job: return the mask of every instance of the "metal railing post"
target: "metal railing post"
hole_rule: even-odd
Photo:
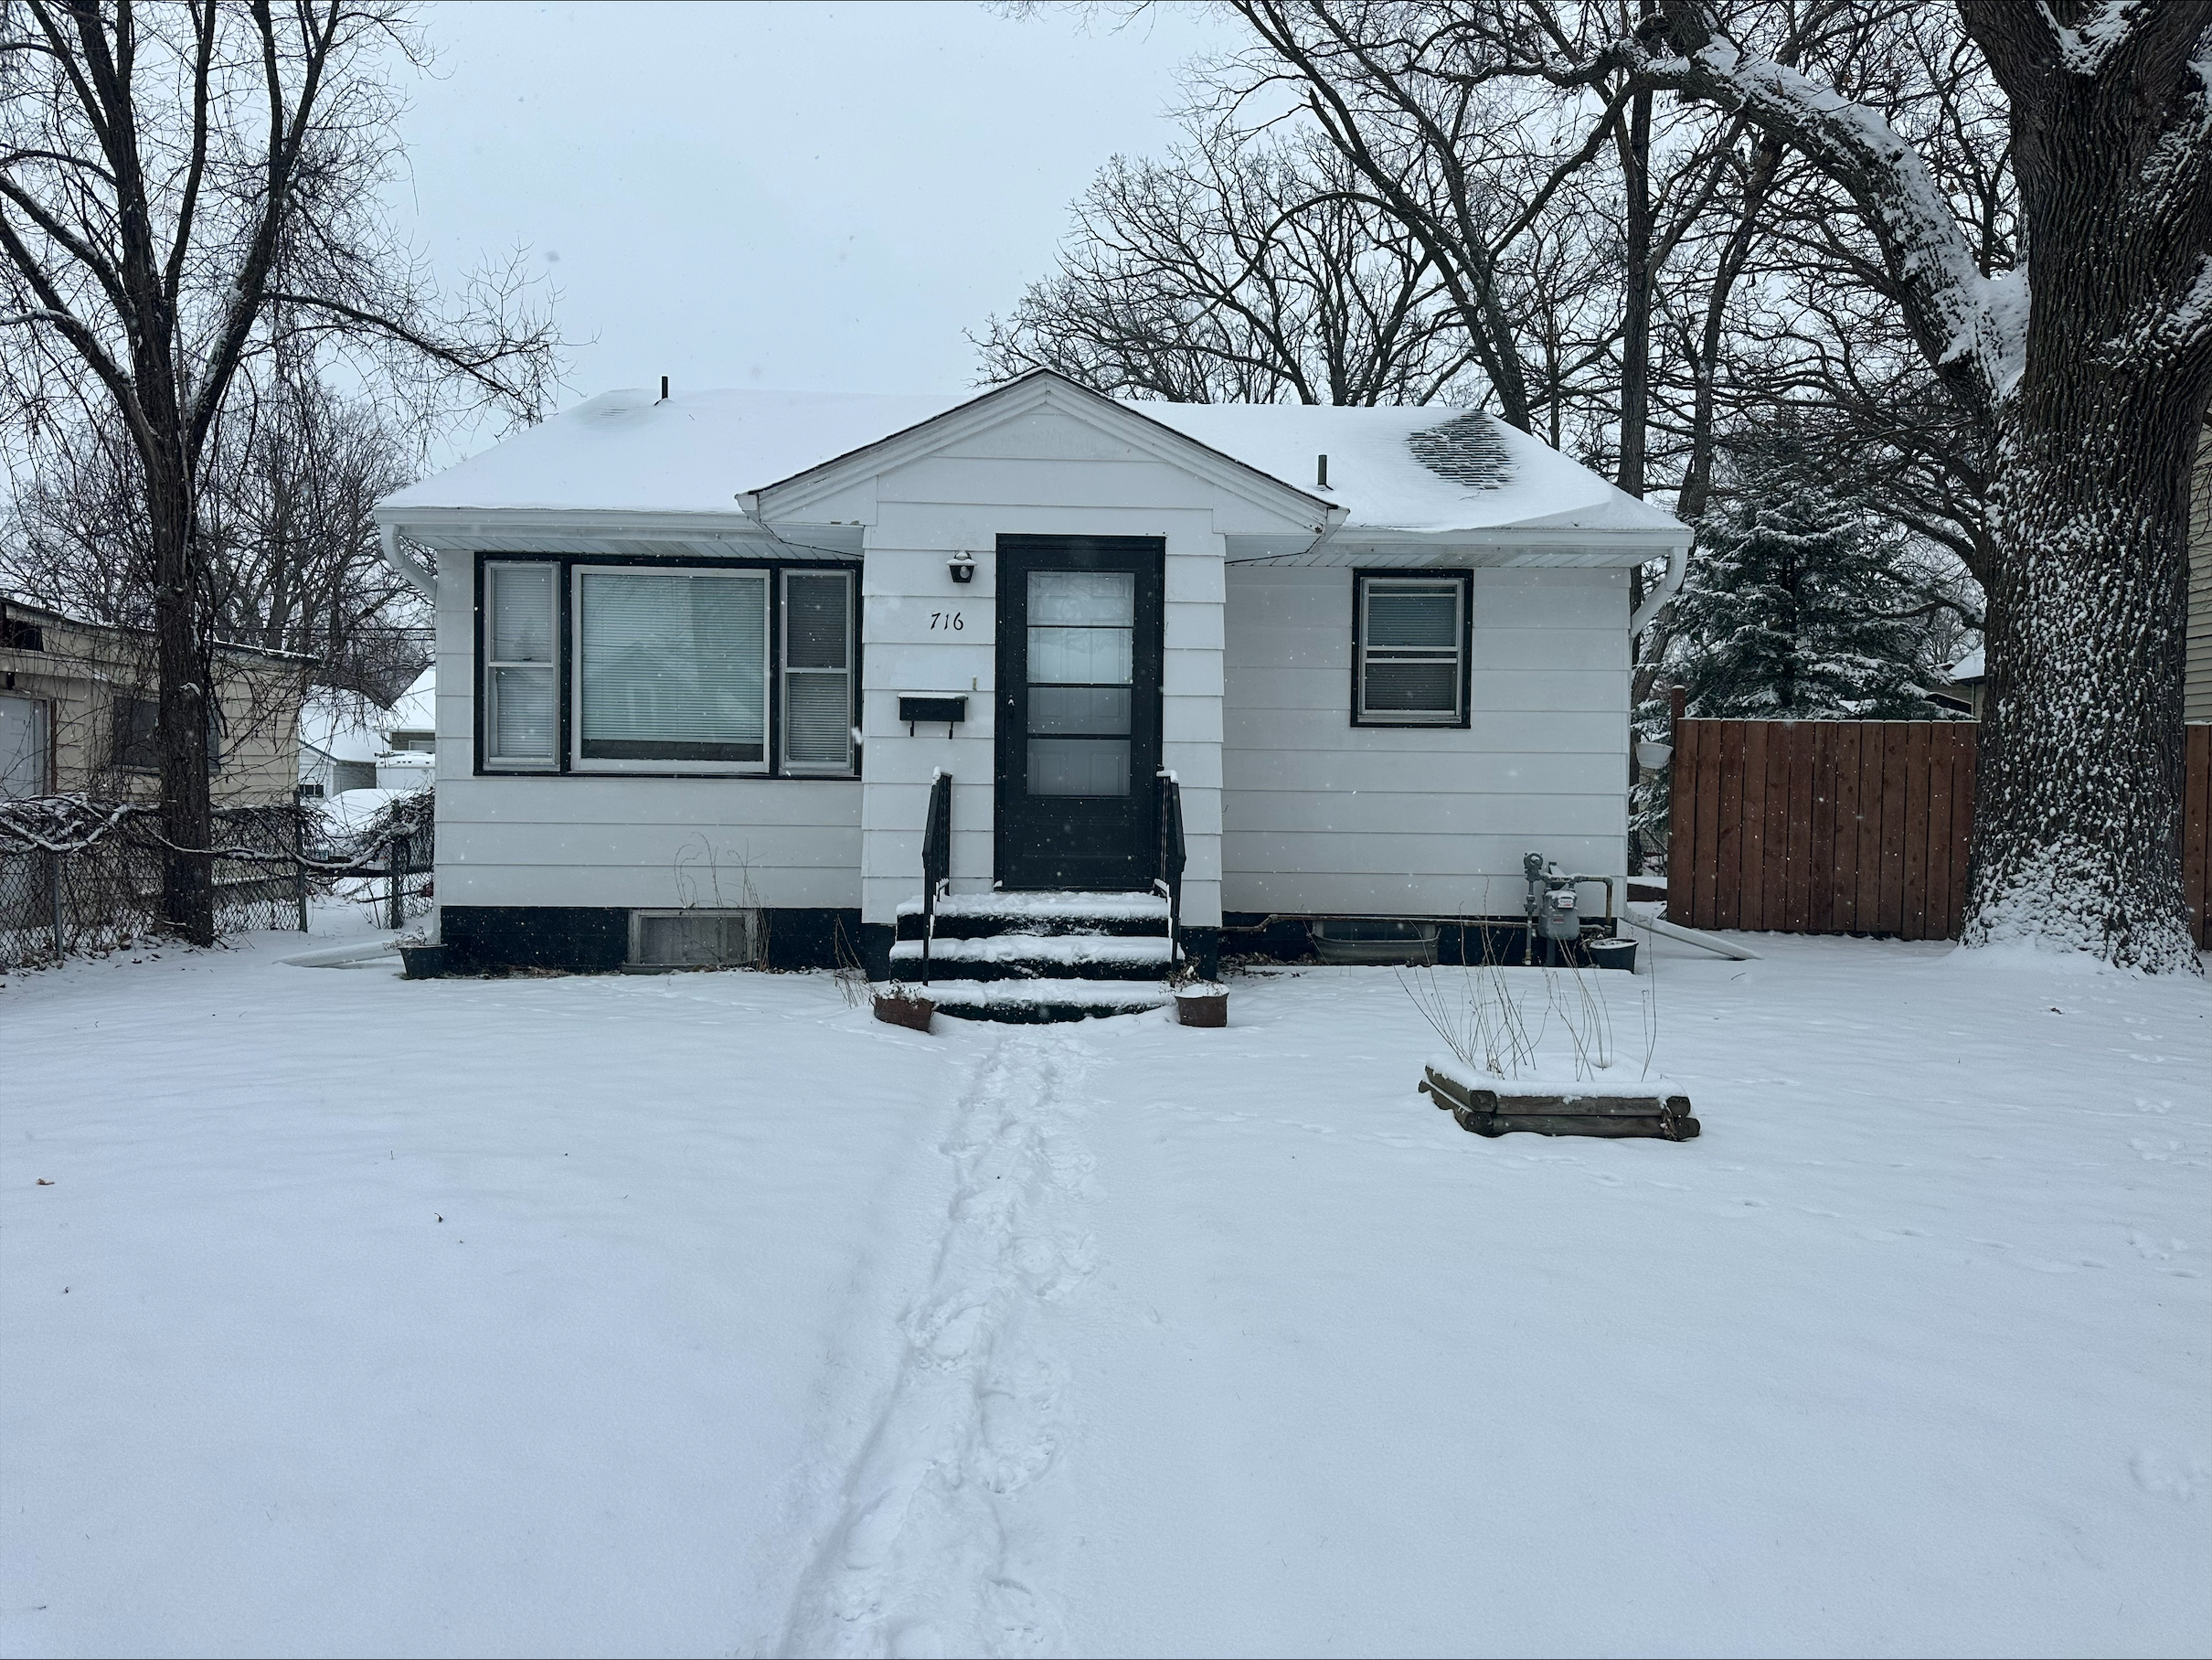
[[[931,959],[937,902],[941,889],[949,886],[950,842],[950,774],[940,768],[933,775],[925,817],[922,854],[924,885],[923,900],[923,934],[921,943],[922,984],[931,984]]]

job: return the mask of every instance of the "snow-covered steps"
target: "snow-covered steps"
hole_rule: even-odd
[[[919,896],[900,906],[888,966],[891,980],[921,988],[950,1016],[1026,1021],[1073,1019],[1159,1006],[1170,999],[1167,983],[1175,967],[1167,900],[1147,892],[997,891],[946,897],[937,907],[925,972],[922,938],[928,926]]]
[[[981,937],[937,936],[930,945],[931,973],[981,981],[1016,978],[1164,979],[1171,967],[1171,946],[1165,935],[1117,935],[1086,931],[1056,933],[998,933]],[[911,939],[896,942],[891,950],[892,976],[901,980],[919,979],[923,958],[923,942]]]
[[[937,1006],[937,1012],[949,1016],[1011,1023],[1049,1023],[1140,1012],[1165,1006],[1173,997],[1164,981],[1055,978],[1018,979],[934,979],[925,987],[916,987]]]
[[[1043,934],[1068,932],[1165,935],[1170,913],[1165,897],[1147,892],[995,891],[988,893],[950,895],[939,902],[936,912],[935,937],[983,937],[1004,932]],[[897,932],[901,940],[919,939],[923,922],[921,900],[918,896],[899,904]]]

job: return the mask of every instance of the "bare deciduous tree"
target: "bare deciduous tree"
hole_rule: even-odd
[[[367,376],[450,385],[469,397],[526,413],[548,380],[555,344],[548,322],[518,310],[516,285],[493,281],[454,317],[383,218],[378,194],[393,162],[394,97],[386,73],[419,50],[403,9],[384,0],[208,0],[146,8],[127,0],[10,0],[0,13],[0,393],[19,436],[96,408],[113,416],[131,446],[151,568],[159,687],[165,916],[186,938],[206,942],[213,934],[207,748],[208,686],[207,461],[242,368],[284,344],[346,356]]]

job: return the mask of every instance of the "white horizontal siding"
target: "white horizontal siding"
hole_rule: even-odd
[[[1351,723],[1352,571],[1245,567],[1229,569],[1225,644],[1223,881],[1229,911],[1453,916],[1517,912],[1521,856],[1534,850],[1579,869],[1617,873],[1624,866],[1629,670],[1624,576],[1616,570],[1476,570],[1473,579],[1469,728],[1356,728]]]
[[[493,905],[851,907],[859,904],[860,783],[853,781],[817,781],[447,777],[439,782],[438,891],[441,903]]]

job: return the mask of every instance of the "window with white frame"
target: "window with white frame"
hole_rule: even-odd
[[[853,614],[850,572],[786,570],[782,577],[782,765],[785,771],[845,773],[851,771],[853,742]]]
[[[483,768],[506,771],[734,773],[850,776],[856,761],[852,729],[857,651],[851,570],[591,563],[548,558],[485,560],[484,570]]]
[[[1468,579],[1464,573],[1407,575],[1359,574],[1356,578],[1355,621],[1356,651],[1354,720],[1363,725],[1458,725],[1466,719],[1466,662]]]

